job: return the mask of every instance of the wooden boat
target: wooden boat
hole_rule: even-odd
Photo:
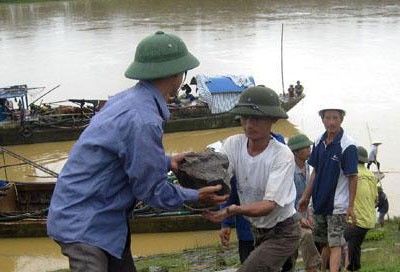
[[[43,237],[47,236],[46,229],[46,217],[52,193],[55,186],[55,181],[49,182],[26,182],[15,181],[11,182],[4,182],[0,188],[0,238],[21,237]],[[184,231],[207,230],[213,230],[218,229],[221,225],[207,221],[199,214],[188,210],[172,211],[155,210],[148,207],[136,209],[130,222],[130,225],[132,233],[182,232]]]
[[[104,100],[69,99],[68,102],[79,105],[75,107],[60,107],[47,109],[44,105],[37,106],[28,102],[27,95],[29,89],[25,84],[6,88],[0,88],[0,145],[4,146],[9,145],[30,144],[37,143],[76,140],[89,123],[90,119],[104,104]],[[238,102],[241,91],[250,86],[254,86],[254,80],[251,76],[248,84],[237,85],[232,79],[245,78],[237,76],[220,76],[210,77],[202,75],[197,75],[192,87],[199,91],[199,98],[194,101],[183,100],[180,104],[169,104],[171,119],[167,121],[164,129],[165,133],[233,127],[239,125],[235,117],[227,112]],[[298,96],[292,97],[281,95],[280,98],[282,107],[287,111],[291,109],[305,97],[304,93]],[[7,109],[5,104],[13,99],[19,101],[18,109]],[[216,108],[217,103],[222,104],[222,108]]]

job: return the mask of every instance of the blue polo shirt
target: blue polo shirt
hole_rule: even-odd
[[[158,90],[148,82],[139,82],[136,86],[116,95],[109,100],[99,113],[95,115],[70,152],[69,157],[60,174],[52,197],[48,215],[47,226],[48,235],[55,240],[65,243],[80,242],[98,247],[119,259],[122,255],[128,232],[127,222],[136,201],[140,200],[155,208],[168,209],[177,209],[186,201],[195,201],[199,198],[197,190],[186,189],[168,182],[167,173],[170,167],[170,159],[165,154],[162,142],[164,121],[170,116],[165,100]]]
[[[342,127],[340,131],[335,137],[333,141],[327,146],[324,142],[327,137],[327,132],[314,142],[313,149],[308,162],[314,169],[316,174],[312,192],[312,197],[314,214],[322,215],[343,214],[347,211],[349,199],[349,185],[348,176],[357,175],[358,156],[356,143],[352,138],[345,134]]]

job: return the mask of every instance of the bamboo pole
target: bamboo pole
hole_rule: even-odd
[[[283,70],[283,36],[284,26],[282,22],[281,35],[281,71],[282,87],[282,91],[283,95],[285,95],[284,78],[283,73],[284,75]]]

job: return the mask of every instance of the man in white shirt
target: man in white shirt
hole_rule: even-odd
[[[240,96],[239,102],[231,112],[240,116],[244,134],[233,135],[224,141],[222,150],[228,156],[230,164],[229,168],[231,172],[237,179],[237,189],[241,205],[231,205],[221,210],[213,212],[206,212],[202,215],[211,221],[218,222],[230,216],[240,214],[245,216],[251,223],[256,247],[242,265],[238,271],[279,271],[286,259],[293,254],[298,245],[300,236],[300,228],[298,220],[294,216],[296,212],[294,205],[296,194],[294,179],[295,162],[291,150],[271,136],[272,125],[279,119],[285,119],[289,117],[281,107],[278,95],[271,89],[259,86],[246,89]]]

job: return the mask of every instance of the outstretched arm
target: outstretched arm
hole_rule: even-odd
[[[276,206],[276,202],[267,200],[261,201],[245,205],[237,205],[233,204],[228,207],[218,211],[212,212],[214,211],[208,211],[203,213],[203,217],[211,221],[216,222],[220,222],[226,218],[235,215],[239,214],[244,215],[250,217],[256,217],[265,216],[272,212]]]
[[[347,220],[351,219],[353,225],[357,224],[356,223],[356,216],[354,212],[354,202],[357,189],[357,182],[358,178],[357,175],[352,175],[348,177],[349,181],[349,205],[347,211],[347,215],[346,213]]]
[[[303,212],[307,211],[307,210],[312,193],[313,186],[315,181],[315,177],[316,175],[315,170],[314,168],[311,174],[310,179],[304,192],[300,200],[299,199],[298,210],[299,212]]]

